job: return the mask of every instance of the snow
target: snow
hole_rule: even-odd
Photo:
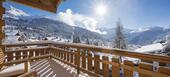
[[[30,15],[21,10],[16,8],[12,6],[10,6],[10,9],[6,12],[15,16],[30,16]]]
[[[137,33],[147,31],[151,29],[147,28],[139,28],[130,32],[131,33]]]
[[[35,42],[40,40],[34,39],[29,39],[26,41],[31,42]]]
[[[20,74],[24,73],[24,63],[20,64],[14,66],[11,66],[1,71],[0,72],[0,76],[2,77],[6,77],[18,74]]]
[[[15,36],[18,32],[18,30],[11,30],[13,31],[9,30],[5,30],[5,34],[8,36]]]
[[[54,37],[45,37],[49,40],[52,40],[56,38]]]
[[[162,50],[163,49],[163,45],[161,43],[157,43],[155,44],[154,44],[143,46],[142,47],[135,50],[135,52],[139,52],[144,53],[153,51]]]

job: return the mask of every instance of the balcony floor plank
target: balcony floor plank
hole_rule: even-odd
[[[32,64],[30,65],[35,67],[37,65],[39,66],[36,68],[34,68],[32,66],[31,70],[32,68],[36,71],[37,71],[38,75],[41,77],[48,77],[46,76],[51,77],[75,77],[76,73],[72,72],[71,71],[73,70],[68,70],[68,68],[64,68],[66,67],[61,63],[57,62],[52,59],[49,58],[44,60],[43,61],[47,61],[44,63],[42,64],[42,61],[41,59],[40,61],[35,61],[31,63]],[[46,64],[46,62],[50,65],[50,67],[46,68],[48,65],[43,65],[44,64]],[[40,70],[45,70],[43,72]],[[38,63],[36,62],[40,62]],[[40,64],[42,65],[40,65],[38,64]]]

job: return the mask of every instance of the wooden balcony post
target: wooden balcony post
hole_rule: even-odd
[[[81,73],[80,72],[79,67],[80,69],[80,49],[78,47],[77,50],[75,54],[75,65],[77,65],[77,74]]]
[[[112,59],[112,63],[113,61],[112,68],[112,77],[120,77],[120,66],[119,59],[113,58]]]
[[[3,51],[6,49],[4,48],[6,47],[2,46],[2,42],[5,37],[5,34],[3,32],[3,28],[5,25],[5,21],[3,19],[3,15],[5,12],[5,8],[3,6],[3,2],[6,0],[0,0],[0,45],[1,43],[0,47],[2,50]]]
[[[89,51],[88,54],[88,70],[90,71],[94,70],[92,68],[92,55]]]
[[[85,51],[82,51],[82,67],[85,68],[86,68],[86,56]]]
[[[28,61],[24,63],[24,66],[25,70],[24,71],[25,73],[30,72],[30,65],[29,61]]]
[[[74,55],[72,51],[70,52],[71,56],[70,54],[71,60],[70,62],[73,63],[74,59],[73,61],[74,57]]]
[[[153,71],[153,65],[152,64],[144,63],[139,63],[138,69],[139,67],[139,69],[143,69],[149,71]],[[152,77],[152,73],[148,73],[143,71],[138,71],[139,73],[139,77]]]
[[[68,50],[66,53],[67,57],[66,56],[68,63],[70,60],[70,52]]]
[[[96,74],[100,74],[100,62],[99,59],[100,61],[100,56],[98,55],[94,55],[94,69]]]
[[[103,77],[109,77],[109,65],[105,63],[102,63],[102,66],[103,70],[102,68],[103,72]],[[107,56],[103,56],[102,59],[104,61],[108,61],[109,60]]]
[[[124,70],[124,77],[133,77],[133,72],[134,72],[132,68],[131,70],[129,69],[131,68],[127,69],[128,67],[131,67],[134,68],[134,65],[132,61],[125,60],[124,63],[124,65],[128,66],[126,69],[125,67]]]

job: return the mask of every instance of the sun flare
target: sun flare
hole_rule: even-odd
[[[107,11],[107,7],[102,4],[101,4],[97,6],[96,6],[95,10],[96,14],[101,15],[101,16],[105,15]]]

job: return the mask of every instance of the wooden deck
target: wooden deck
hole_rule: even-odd
[[[73,71],[77,71],[73,69],[75,68],[72,68],[66,65],[64,67],[64,64],[56,60],[48,58],[49,59],[45,59],[41,60],[31,63],[31,70],[35,70],[40,77],[75,77],[76,76],[76,72]]]

